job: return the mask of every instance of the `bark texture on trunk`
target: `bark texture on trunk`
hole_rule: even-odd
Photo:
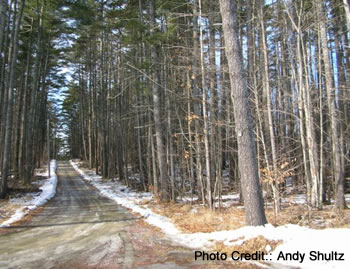
[[[160,174],[160,192],[161,200],[166,201],[170,199],[169,188],[169,178],[167,165],[166,158],[165,145],[163,137],[163,129],[161,115],[161,109],[159,89],[159,75],[156,68],[158,56],[155,44],[151,44],[150,48],[151,52],[152,64],[152,85],[153,107],[153,116],[155,125],[156,147],[159,168]],[[151,25],[151,34],[153,34],[155,26],[155,4],[154,0],[150,0],[149,10],[151,19],[150,23]]]
[[[242,191],[245,207],[247,224],[255,226],[259,225],[263,225],[267,223],[263,203],[261,188],[259,182],[255,140],[254,139],[252,119],[248,101],[248,91],[243,71],[241,50],[239,45],[237,24],[236,23],[236,9],[233,0],[220,0],[220,10],[223,22],[223,27],[225,42],[225,50],[229,67],[231,86],[231,98],[234,106],[235,128],[238,146],[238,161],[242,187]]]
[[[331,127],[331,131],[332,151],[335,186],[335,204],[336,208],[343,209],[345,208],[344,187],[344,173],[343,168],[341,162],[341,153],[340,144],[339,133],[338,129],[339,127],[336,103],[336,97],[337,95],[336,90],[333,86],[332,77],[332,72],[331,70],[327,36],[326,23],[327,18],[323,11],[322,1],[318,0],[317,3],[317,11],[319,18],[320,42],[322,51],[322,55],[324,67],[324,72],[325,86],[327,95],[327,99],[330,121]]]
[[[8,102],[6,119],[5,136],[4,152],[3,156],[2,169],[2,174],[0,188],[0,198],[4,198],[7,192],[7,182],[11,161],[11,157],[12,143],[11,143],[13,124],[12,125],[13,119],[13,93],[15,85],[15,79],[16,65],[18,50],[18,37],[22,19],[25,2],[25,0],[20,1],[20,7],[17,16],[16,20],[16,24],[13,33],[13,43],[11,47],[10,62],[10,70],[8,88],[7,87],[8,95]]]

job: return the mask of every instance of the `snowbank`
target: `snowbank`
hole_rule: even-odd
[[[37,196],[33,196],[29,201],[24,202],[19,199],[11,199],[9,203],[14,203],[21,204],[21,206],[9,219],[4,222],[0,224],[0,227],[7,227],[11,224],[19,220],[29,213],[32,210],[44,204],[56,194],[57,178],[56,171],[57,165],[56,160],[52,160],[50,163],[50,173],[51,177],[47,179],[43,185],[38,189],[41,189],[41,193]],[[39,175],[48,177],[48,170],[47,172]]]
[[[292,266],[296,266],[297,268],[312,269],[316,268],[321,269],[337,268],[341,269],[350,268],[350,253],[348,245],[348,241],[350,238],[350,229],[328,229],[318,230],[291,224],[277,227],[268,224],[264,226],[255,227],[247,226],[235,230],[227,231],[221,231],[209,233],[198,233],[188,234],[180,232],[169,218],[156,214],[149,209],[142,208],[136,204],[143,199],[150,199],[153,197],[148,193],[137,193],[130,190],[118,182],[102,182],[100,177],[93,173],[89,174],[84,173],[72,160],[71,164],[78,173],[86,180],[92,184],[105,196],[115,201],[119,204],[143,216],[147,222],[161,229],[170,238],[177,243],[197,250],[204,249],[209,249],[221,240],[225,245],[240,245],[245,241],[260,235],[269,240],[281,240],[284,242],[276,248],[268,257],[274,263]],[[342,252],[344,260],[335,260],[336,256],[340,258]],[[290,254],[293,259],[287,259],[286,254]],[[327,262],[326,258],[334,258]]]

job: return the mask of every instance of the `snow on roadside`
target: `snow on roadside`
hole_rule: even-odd
[[[208,233],[195,233],[189,234],[183,233],[173,224],[169,218],[156,214],[148,208],[142,208],[136,204],[143,199],[151,199],[151,194],[133,192],[118,182],[102,182],[101,177],[91,173],[89,175],[83,172],[72,160],[71,164],[78,173],[86,180],[90,182],[105,196],[115,201],[119,204],[143,216],[147,222],[159,228],[175,242],[181,245],[192,248],[196,250],[209,249],[215,245],[218,241],[222,241],[225,245],[232,246],[241,244],[245,241],[260,235],[269,240],[281,240],[284,242],[276,248],[268,257],[273,262],[305,269],[350,268],[350,253],[348,245],[348,241],[350,238],[350,229],[328,229],[318,230],[291,224],[275,227],[270,224],[263,226],[256,227],[246,226],[235,230],[227,231],[220,231]],[[283,260],[281,255],[294,254],[293,259]],[[335,256],[340,257],[339,253],[344,253],[343,260],[334,260]],[[328,254],[332,256],[333,260],[327,261]],[[232,253],[227,253],[228,257]]]
[[[143,195],[129,190],[127,187],[118,182],[106,183],[108,182],[101,182],[101,177],[96,175],[88,175],[81,170],[73,161],[69,161],[73,167],[84,179],[88,181],[98,189],[101,193],[103,195],[113,200],[119,204],[123,206],[132,210],[133,212],[138,213],[142,216],[145,217],[145,221],[149,223],[160,228],[164,233],[169,234],[179,234],[180,232],[171,221],[167,218],[163,216],[156,214],[151,210],[146,208],[142,208],[135,204],[142,200]],[[149,194],[146,199],[150,199],[153,197]]]
[[[15,198],[10,200],[9,202],[12,203],[20,204],[20,208],[16,210],[16,212],[7,220],[0,224],[0,227],[7,227],[14,222],[18,221],[26,215],[31,211],[44,204],[56,194],[57,178],[56,171],[57,165],[56,160],[52,160],[50,163],[50,178],[47,179],[43,185],[38,188],[42,190],[38,196],[34,196],[28,201],[24,201],[20,198]],[[39,175],[48,177],[48,170],[44,173]]]

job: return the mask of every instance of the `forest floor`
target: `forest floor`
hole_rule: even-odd
[[[334,211],[333,205],[327,205],[321,210],[308,210],[305,200],[305,195],[301,193],[285,196],[282,200],[282,210],[276,217],[270,204],[266,205],[266,212],[269,224],[264,227],[245,227],[245,219],[244,208],[239,201],[239,194],[223,195],[222,207],[213,212],[206,208],[199,202],[186,196],[177,203],[160,203],[148,192],[136,192],[124,186],[115,180],[104,180],[94,174],[94,172],[84,168],[84,164],[80,163],[81,169],[74,162],[72,164],[85,180],[89,181],[104,195],[144,217],[145,222],[151,224],[154,230],[158,229],[168,236],[173,242],[195,249],[205,249],[212,252],[231,253],[234,249],[246,253],[253,253],[257,251],[270,252],[275,262],[279,253],[291,253],[304,252],[308,255],[312,251],[319,251],[323,253],[330,253],[335,251],[345,253],[346,262],[319,260],[314,261],[310,259],[302,264],[298,260],[282,261],[284,265],[299,268],[344,268],[350,268],[350,253],[346,252],[347,247],[342,239],[350,236],[350,210]],[[346,200],[349,206],[350,195],[346,194]],[[273,266],[270,262],[263,264]],[[280,262],[277,268],[282,268]]]

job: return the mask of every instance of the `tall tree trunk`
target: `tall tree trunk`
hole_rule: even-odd
[[[335,196],[335,207],[341,209],[345,209],[344,186],[344,173],[341,161],[341,154],[339,134],[339,128],[337,111],[336,104],[336,98],[337,94],[336,89],[333,87],[332,76],[328,46],[326,25],[327,19],[327,15],[323,11],[323,1],[317,0],[317,13],[319,17],[319,24],[320,40],[324,67],[325,77],[324,75],[328,107],[330,119],[331,129],[332,156],[334,175],[335,185],[336,189]]]
[[[258,10],[260,26],[261,36],[261,50],[263,57],[263,87],[265,92],[266,104],[267,108],[268,128],[270,136],[271,151],[272,159],[272,172],[273,182],[271,182],[271,186],[273,191],[274,207],[275,213],[278,213],[280,210],[280,200],[278,176],[277,156],[276,151],[276,147],[274,127],[272,115],[271,100],[271,92],[269,78],[269,71],[268,54],[267,56],[268,50],[266,42],[265,26],[263,12],[264,4],[264,0],[259,0],[259,5]]]
[[[12,146],[11,140],[12,136],[13,106],[13,93],[15,85],[15,81],[16,77],[15,75],[16,71],[16,65],[18,50],[18,42],[19,30],[21,25],[23,13],[25,2],[25,0],[21,0],[20,7],[16,19],[12,35],[13,35],[12,42],[10,57],[10,68],[8,88],[8,102],[6,119],[5,136],[4,153],[3,155],[2,172],[0,188],[0,198],[4,198],[7,192],[7,181],[9,172]]]
[[[43,17],[43,13],[45,6],[45,1],[43,1],[40,7],[40,11],[38,11],[38,21],[37,46],[36,55],[34,65],[34,72],[32,82],[32,86],[30,100],[30,108],[28,112],[28,128],[26,141],[26,146],[25,153],[26,151],[25,162],[25,182],[29,184],[34,168],[34,164],[33,147],[34,139],[33,139],[35,131],[34,127],[35,123],[36,113],[38,105],[36,102],[39,89],[40,76],[42,53],[42,37]]]
[[[29,85],[29,84],[31,56],[32,40],[32,31],[30,41],[27,48],[28,52],[26,61],[26,65],[25,78],[23,89],[24,93],[24,101],[23,99],[24,106],[21,117],[20,122],[21,125],[19,149],[18,160],[19,177],[23,180],[25,177],[25,169],[24,165],[25,159],[25,152],[27,137],[26,135],[28,127],[28,112],[31,93],[31,88],[27,86]],[[33,25],[33,21],[32,19],[32,23]]]
[[[206,75],[204,54],[203,35],[202,9],[201,0],[199,0],[199,9],[200,19],[199,17],[200,25],[200,51],[201,67],[202,89],[202,100],[203,116],[204,128],[203,126],[204,134],[205,160],[205,168],[207,181],[207,201],[210,209],[213,209],[212,191],[211,182],[212,182],[211,175],[211,158],[210,154],[209,135],[209,124],[207,104],[207,90]],[[215,98],[212,95],[211,98]]]
[[[160,175],[160,196],[162,201],[167,201],[170,199],[169,188],[169,178],[166,159],[165,145],[164,140],[162,119],[161,114],[161,110],[159,82],[159,74],[157,68],[158,62],[158,58],[156,46],[154,43],[151,43],[150,47],[152,63],[152,85],[153,107],[153,115],[155,127],[155,131],[158,163],[159,167]],[[151,35],[154,35],[154,30],[156,26],[155,15],[155,0],[150,0],[149,5],[150,19]]]
[[[8,8],[8,1],[6,0],[0,0],[0,51],[2,54],[3,50],[4,44],[3,44],[5,32],[6,22],[6,16]],[[0,55],[1,58],[3,56],[1,55]]]
[[[306,59],[305,50],[303,50],[304,53],[302,58],[300,49],[304,48],[303,47],[303,40],[300,32],[299,31],[298,36],[297,53],[300,67],[304,66],[304,73],[301,67],[299,70],[300,89],[302,92],[306,123],[305,121],[307,136],[308,152],[310,165],[311,185],[311,204],[313,207],[322,208],[322,200],[319,199],[320,186],[319,163],[319,159],[314,124],[314,119],[312,113],[312,107],[310,93],[310,89],[308,81],[308,73]],[[306,79],[304,84],[302,75],[303,74]]]
[[[298,73],[297,77],[299,94],[298,96],[299,100],[300,118],[302,120],[305,114],[305,127],[307,142],[306,144],[302,139],[302,144],[304,152],[308,154],[307,158],[303,157],[309,160],[309,166],[304,164],[306,169],[308,166],[311,172],[305,171],[311,175],[307,178],[307,185],[308,201],[312,207],[322,207],[322,195],[320,195],[320,191],[322,191],[320,180],[319,161],[314,123],[310,93],[309,80],[308,82],[309,77],[306,58],[307,57],[302,34],[300,15],[302,11],[298,11],[298,21],[295,22],[290,13],[286,4],[285,5],[288,15],[297,34],[296,52],[298,67]],[[301,120],[300,125],[301,133],[303,133],[304,122]]]
[[[199,73],[199,66],[198,61],[200,58],[199,48],[198,41],[198,0],[193,0],[193,31],[192,35],[193,41],[193,57],[192,72],[193,86],[192,84],[193,90],[192,95],[194,95],[193,102],[194,119],[195,133],[194,135],[196,148],[196,152],[195,156],[196,160],[196,177],[199,195],[204,205],[205,203],[205,198],[203,177],[202,168],[202,157],[200,135],[200,124],[199,120],[201,112],[200,105],[197,98],[200,94],[199,89],[200,88],[197,76]]]
[[[248,98],[248,92],[242,64],[242,60],[241,49],[239,45],[236,12],[233,0],[220,0],[220,10],[223,22],[223,28],[225,40],[225,50],[229,67],[231,86],[231,98],[233,103],[235,120],[235,128],[237,137],[238,149],[238,158],[241,181],[246,214],[246,220],[247,224],[252,226],[263,225],[267,223],[264,208],[260,184],[259,185],[258,166],[256,152],[256,147],[254,139],[252,121]]]
[[[217,82],[216,47],[216,31],[214,26],[215,20],[215,14],[217,3],[210,0],[208,4],[209,14],[208,26],[209,28],[209,65],[210,63],[209,74],[210,100],[209,105],[210,103],[209,112],[210,116],[209,127],[210,133],[209,137],[211,164],[211,182],[214,183],[214,186],[221,186],[221,170],[222,156],[221,145],[222,143],[220,135],[221,135],[221,127],[218,126],[218,117],[217,113],[219,112],[218,105]],[[216,188],[214,188],[214,192],[213,203],[216,196],[215,192]]]

